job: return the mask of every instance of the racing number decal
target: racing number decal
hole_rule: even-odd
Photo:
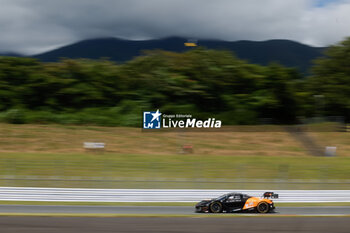
[[[259,199],[255,197],[252,197],[248,199],[245,204],[243,208],[244,209],[248,209],[253,207],[257,207],[256,206],[259,201]]]
[[[251,201],[245,204],[245,208],[247,208],[254,207],[254,203],[255,202]]]

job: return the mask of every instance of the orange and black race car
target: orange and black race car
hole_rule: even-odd
[[[266,213],[273,212],[275,208],[274,204],[271,198],[278,198],[278,194],[271,192],[265,192],[262,197],[252,197],[248,195],[240,193],[231,193],[225,194],[217,198],[209,200],[204,200],[196,204],[195,208],[195,212],[200,213],[207,213],[205,212],[214,213],[219,213],[224,212],[228,213],[241,212],[251,212]]]

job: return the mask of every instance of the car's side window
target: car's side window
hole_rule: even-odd
[[[237,194],[233,194],[235,195],[231,195],[227,197],[226,202],[240,202],[241,200],[241,195]]]
[[[234,196],[235,195],[232,195],[228,196],[228,197],[226,201],[229,202],[234,202],[235,201]]]
[[[241,195],[240,194],[236,194],[235,196],[234,194],[234,200],[236,201],[240,201],[241,199]]]

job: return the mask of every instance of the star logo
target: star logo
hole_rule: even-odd
[[[159,116],[161,116],[161,113],[159,113],[159,108],[155,113],[151,113],[151,114],[153,117],[151,121],[152,123],[156,118],[158,122],[159,120]]]
[[[162,113],[160,113],[159,108],[157,111],[153,112],[143,112],[143,128],[146,129],[160,129],[161,127],[161,117]]]

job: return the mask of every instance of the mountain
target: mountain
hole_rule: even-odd
[[[45,53],[33,56],[43,61],[56,61],[60,58],[64,57],[69,58],[87,58],[96,59],[104,57],[108,57],[112,60],[122,62],[129,60],[136,56],[140,55],[142,50],[146,50],[161,49],[169,51],[177,51],[175,52],[185,51],[184,42],[187,40],[179,38],[174,37],[170,38],[156,40],[135,41],[119,39],[115,38],[107,38],[86,40],[59,48]]]
[[[135,41],[112,38],[106,38],[85,40],[47,52],[32,56],[46,62],[56,61],[62,58],[85,58],[96,59],[106,57],[119,62],[123,62],[131,59],[136,56],[140,55],[142,50],[148,50],[159,49],[176,52],[180,52],[190,49],[183,45],[187,40],[183,38],[175,37],[161,39],[140,41]],[[298,68],[301,72],[307,72],[311,65],[313,59],[322,56],[324,48],[318,47],[313,47],[289,40],[271,40],[258,42],[256,41],[238,41],[232,42],[216,40],[199,40],[197,45],[212,49],[224,49],[233,51],[239,58],[244,59],[252,63],[265,65],[271,62],[277,62],[286,66]]]
[[[277,62],[285,66],[298,68],[302,73],[307,73],[312,65],[312,61],[317,58],[323,56],[323,52],[326,48],[318,47],[313,47],[299,43],[294,41],[286,40],[270,40],[261,42],[251,41],[223,42],[219,44],[214,41],[206,41],[205,46],[209,48],[222,49],[228,49],[234,52],[239,58],[247,60],[252,63],[266,65],[272,62]]]
[[[23,55],[17,53],[7,52],[5,53],[0,53],[0,56],[15,57],[22,57]]]

